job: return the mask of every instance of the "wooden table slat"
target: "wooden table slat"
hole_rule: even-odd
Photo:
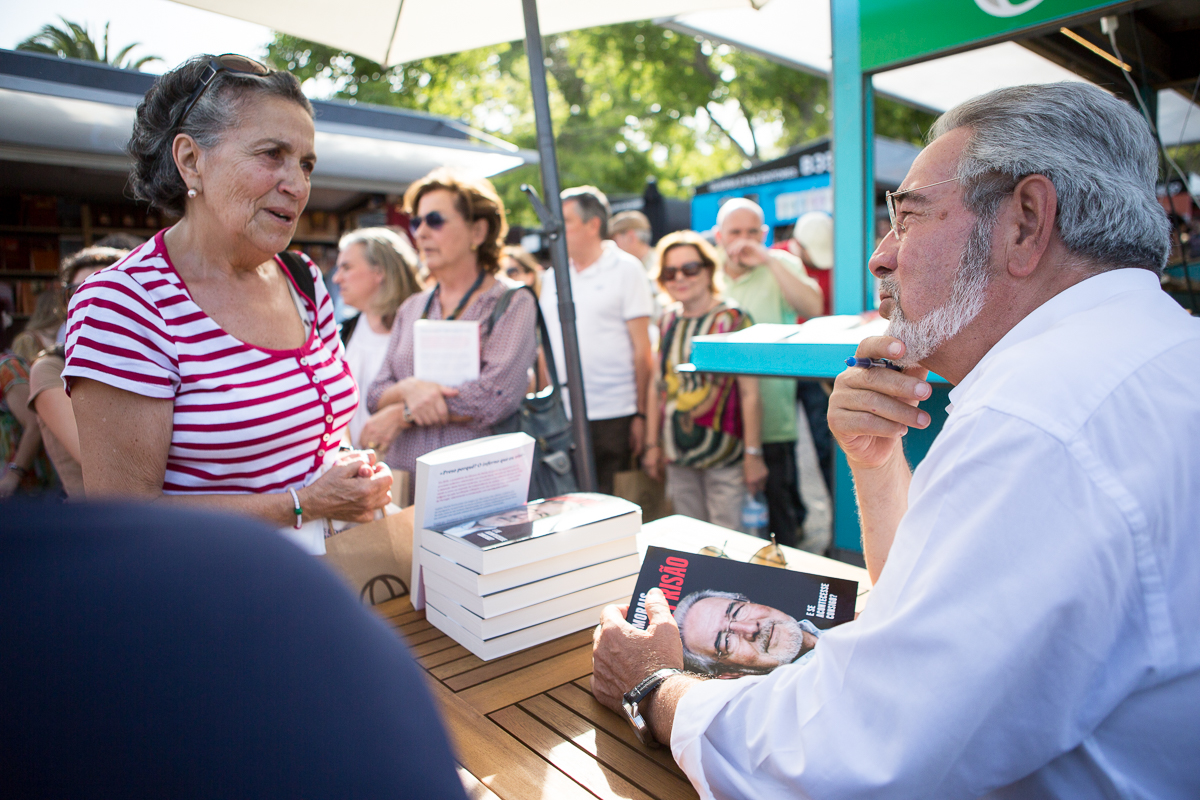
[[[585,691],[573,682],[551,690],[547,694],[592,724],[637,750],[673,773],[686,780],[684,773],[677,765],[669,749],[665,747],[654,749],[646,747],[639,742],[628,722],[604,706],[589,693]]]
[[[503,708],[492,716],[494,720],[517,739],[575,780],[601,800],[657,800],[652,796],[574,744],[517,706]]]
[[[447,675],[434,673],[436,677],[443,679],[447,686],[456,692],[582,646],[590,646],[592,639],[592,629],[577,632],[512,655],[489,662],[479,662],[472,667]],[[454,663],[461,666],[460,662]]]
[[[466,656],[473,657],[466,648],[453,642],[453,646],[447,648],[424,656],[418,659],[418,663],[427,670],[440,665],[460,659]]]
[[[686,778],[655,763],[648,755],[654,751],[635,742],[632,747],[598,727],[560,703],[544,695],[537,695],[519,704],[518,706],[605,765],[637,785],[658,800],[697,800],[697,795]]]
[[[454,640],[444,635],[439,636],[415,645],[410,640],[408,643],[414,656],[419,662],[422,657],[450,648],[459,646]]]
[[[435,681],[430,680],[431,689],[442,713],[443,720],[456,752],[456,760],[482,784],[503,800],[594,800],[594,796],[550,763],[516,739],[497,724],[478,712]]]
[[[420,617],[403,624],[394,624],[395,629],[406,637],[418,632],[434,628],[434,626],[424,618]]]
[[[592,669],[592,648],[590,644],[583,646],[464,690],[455,695],[482,713],[487,714],[590,673]]]
[[[502,800],[496,794],[489,789],[476,778],[464,767],[458,766],[457,772],[467,796],[468,800]]]

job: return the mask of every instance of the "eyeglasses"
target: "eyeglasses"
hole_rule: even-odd
[[[219,73],[226,72],[264,77],[272,72],[270,68],[255,60],[236,54],[224,54],[211,59],[206,68],[202,72],[176,123],[175,128],[179,128],[205,91],[212,83]]]
[[[781,568],[786,568],[788,563],[784,553],[776,541],[774,532],[770,535],[771,544],[764,546],[748,559],[748,563]],[[725,552],[724,547],[728,542],[721,547],[705,546],[699,550],[698,554],[728,559],[732,558]]]
[[[659,279],[664,283],[668,283],[675,279],[680,272],[687,277],[696,277],[707,265],[698,261],[694,261],[683,264],[679,267],[662,267],[660,270]]]
[[[415,215],[410,218],[409,228],[412,233],[416,234],[422,224],[427,224],[431,230],[440,230],[446,222],[446,218],[437,211],[432,211],[423,216]]]
[[[919,187],[909,188],[911,189],[895,192],[885,192],[885,199],[890,220],[892,233],[899,239],[901,234],[905,232],[904,227],[898,223],[897,215],[894,198],[906,194],[924,189],[930,188],[959,180],[960,179],[956,177],[950,179]]]
[[[514,279],[522,277],[523,271],[518,267],[508,267],[505,271],[507,276]]]

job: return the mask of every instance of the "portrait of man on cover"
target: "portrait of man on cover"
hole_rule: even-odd
[[[751,674],[765,674],[784,664],[805,662],[811,654],[821,634],[820,630],[808,620],[795,618],[776,608],[755,603],[745,594],[707,589],[685,595],[677,605],[673,615],[679,628],[686,668],[690,671],[717,677],[733,678]]]

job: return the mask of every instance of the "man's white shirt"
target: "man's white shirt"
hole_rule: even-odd
[[[654,304],[646,274],[640,260],[621,250],[612,240],[604,240],[601,257],[582,271],[576,271],[573,262],[569,272],[576,315],[576,325],[589,419],[600,420],[629,416],[637,412],[637,390],[633,359],[633,347],[627,324],[629,320],[654,315]],[[542,276],[540,305],[547,324],[561,381],[566,382],[567,375],[558,310],[558,299],[554,270],[550,269]]]
[[[953,404],[945,427],[913,475],[908,506],[881,575],[859,620],[826,632],[809,663],[781,668],[768,675],[698,684],[679,703],[671,750],[704,797],[927,798],[1200,798],[1200,639],[1200,464],[1200,325],[1167,296],[1150,271],[1127,269],[1100,274],[1064,291],[1017,324],[949,395]]]

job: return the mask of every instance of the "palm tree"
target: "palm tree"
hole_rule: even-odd
[[[146,63],[163,60],[155,55],[144,56],[132,61],[130,52],[141,44],[135,42],[124,47],[109,59],[109,23],[105,24],[102,52],[98,50],[87,27],[59,16],[65,27],[60,28],[48,23],[37,33],[25,39],[16,46],[17,50],[55,55],[59,57],[102,62],[118,68],[140,70]]]

